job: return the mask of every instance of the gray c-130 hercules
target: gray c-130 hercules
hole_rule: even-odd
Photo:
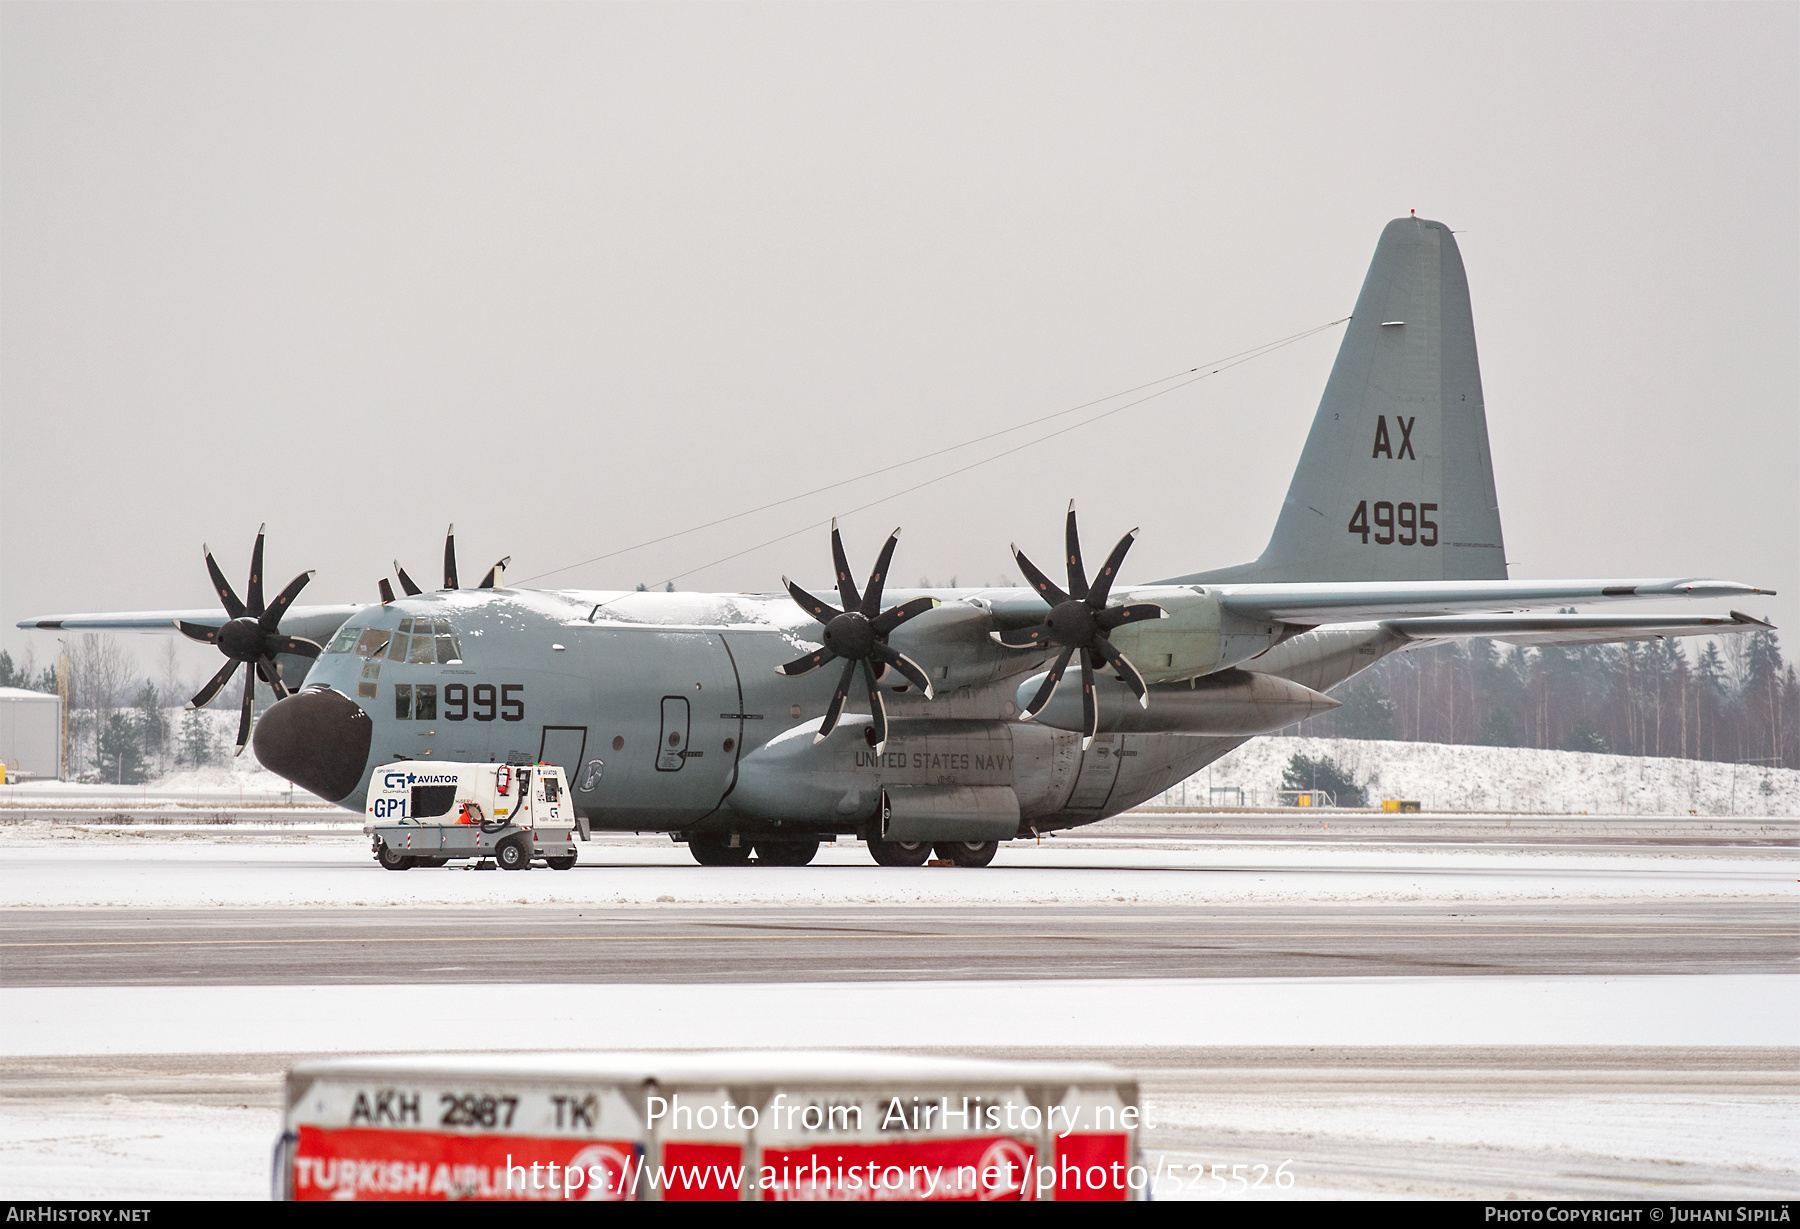
[[[668,831],[705,864],[809,862],[821,839],[856,833],[883,865],[920,865],[934,850],[969,866],[990,861],[999,841],[1098,821],[1154,796],[1248,740],[1339,705],[1324,693],[1390,653],[1445,640],[1484,636],[1524,646],[1591,643],[1750,630],[1767,625],[1741,614],[1670,617],[1563,613],[1556,608],[1655,598],[1726,598],[1770,592],[1737,583],[1702,579],[1514,581],[1508,580],[1468,292],[1456,240],[1442,223],[1403,217],[1384,229],[1269,544],[1255,562],[1138,585],[1117,581],[1135,529],[1088,579],[1070,504],[1063,566],[1044,572],[1014,547],[1030,589],[888,590],[891,536],[860,591],[835,525],[831,537],[838,606],[785,581],[788,592],[769,595],[509,590],[499,563],[476,589],[458,588],[451,539],[443,590],[424,593],[400,570],[405,595],[368,606],[295,607],[306,573],[264,606],[260,532],[245,602],[206,555],[224,610],[28,619],[20,627],[173,630],[217,644],[230,660],[194,701],[207,704],[241,664],[260,673],[281,696],[255,726],[254,749],[264,766],[329,801],[360,811],[375,767],[403,760],[553,762],[565,768],[583,830]]]

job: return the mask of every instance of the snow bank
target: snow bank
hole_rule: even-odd
[[[1294,754],[1331,756],[1369,787],[1370,800],[1415,799],[1431,811],[1554,813],[1776,816],[1800,813],[1800,770],[1677,759],[1516,748],[1368,740],[1263,737],[1253,740],[1149,803],[1182,806],[1236,802],[1236,795],[1209,794],[1209,787],[1242,787],[1247,805],[1275,805],[1283,771]]]

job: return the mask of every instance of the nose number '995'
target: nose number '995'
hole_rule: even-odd
[[[491,684],[478,684],[472,687],[462,684],[447,684],[444,689],[444,718],[454,721],[466,720],[471,716],[478,721],[492,721],[498,716],[502,721],[515,722],[524,720],[523,684],[504,684],[497,687]]]

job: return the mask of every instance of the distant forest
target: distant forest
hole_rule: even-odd
[[[1526,747],[1800,766],[1800,683],[1793,666],[1784,662],[1776,632],[1760,631],[1695,643],[1672,639],[1618,645],[1525,649],[1487,640],[1447,644],[1391,655],[1332,693],[1345,707],[1282,731],[1313,736]]]

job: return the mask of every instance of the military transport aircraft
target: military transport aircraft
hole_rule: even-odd
[[[1523,646],[1589,643],[1740,631],[1766,625],[1741,614],[1663,617],[1559,612],[1559,608],[1654,598],[1730,598],[1769,591],[1702,579],[1508,581],[1465,272],[1452,232],[1439,222],[1404,217],[1385,227],[1268,546],[1253,563],[1127,586],[1117,578],[1133,536],[1127,533],[1089,579],[1070,504],[1062,565],[1043,571],[1014,548],[1029,589],[890,590],[885,583],[896,540],[889,538],[860,590],[836,527],[831,534],[837,605],[797,587],[771,595],[510,590],[500,561],[476,589],[459,588],[451,537],[442,590],[424,593],[396,563],[403,593],[366,606],[294,606],[308,572],[264,604],[260,532],[244,600],[206,554],[223,609],[25,620],[24,628],[172,630],[217,645],[229,661],[193,700],[208,704],[240,666],[257,671],[281,696],[254,727],[255,755],[269,769],[339,806],[361,811],[374,767],[399,760],[551,762],[565,767],[583,830],[668,831],[703,864],[810,862],[821,838],[856,833],[882,865],[921,865],[933,850],[966,865],[986,865],[1002,840],[1094,822],[1150,798],[1251,738],[1339,705],[1324,693],[1391,653],[1454,638],[1488,637]],[[239,749],[251,727],[246,695]]]

